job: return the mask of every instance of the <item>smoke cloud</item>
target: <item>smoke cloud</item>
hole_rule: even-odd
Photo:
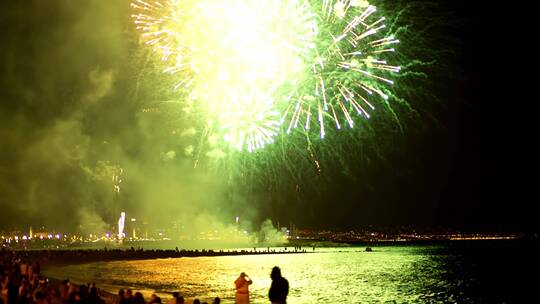
[[[204,168],[194,168],[192,138],[197,135],[194,128],[182,128],[182,124],[163,122],[163,112],[148,106],[154,98],[161,98],[160,72],[155,72],[147,50],[140,46],[130,15],[129,0],[76,2],[65,1],[28,1],[24,3],[10,2],[4,6],[1,22],[3,26],[0,71],[4,76],[0,78],[1,120],[0,136],[2,147],[0,151],[0,228],[17,227],[25,231],[29,227],[98,234],[113,230],[121,211],[126,211],[128,224],[137,227],[139,233],[163,231],[176,236],[187,235],[193,239],[209,231],[229,234],[258,227],[250,221],[255,219],[255,206],[234,198],[234,190],[227,179]],[[208,156],[217,160],[226,156],[222,151],[210,151]],[[242,221],[237,225],[233,219],[238,214],[242,214]],[[149,67],[140,67],[141,62]]]

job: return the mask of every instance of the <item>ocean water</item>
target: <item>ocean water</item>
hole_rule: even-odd
[[[291,285],[287,303],[528,303],[527,299],[533,299],[533,290],[525,288],[530,280],[527,273],[537,276],[534,270],[537,264],[538,246],[522,241],[459,241],[458,242],[384,245],[372,246],[374,252],[366,252],[365,247],[325,248],[307,249],[307,253],[161,259],[134,261],[101,262],[67,266],[46,269],[45,274],[61,279],[68,278],[77,282],[96,282],[100,288],[114,292],[121,288],[130,288],[142,292],[147,299],[153,292],[169,300],[171,291],[179,291],[188,299],[197,298],[209,302],[218,295],[225,303],[234,303],[234,281],[243,270],[255,281],[250,288],[251,303],[268,303],[267,294],[271,281],[269,275],[273,266],[279,266]]]

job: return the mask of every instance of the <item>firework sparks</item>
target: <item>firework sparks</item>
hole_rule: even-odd
[[[248,151],[252,152],[263,147],[267,144],[273,142],[273,137],[277,135],[280,127],[279,120],[280,116],[278,111],[274,109],[271,96],[264,96],[263,92],[258,92],[253,89],[239,96],[230,97],[235,100],[234,107],[240,107],[239,109],[231,108],[220,116],[221,121],[220,125],[225,136],[224,138],[234,147],[241,151],[245,145]]]
[[[298,94],[289,100],[292,105],[284,113],[284,120],[288,121],[287,132],[300,127],[307,131],[315,124],[322,139],[326,135],[325,125],[331,124],[340,130],[345,124],[353,129],[356,117],[370,118],[370,111],[375,109],[373,98],[378,97],[385,101],[389,98],[388,87],[393,85],[390,74],[399,72],[401,68],[387,63],[386,54],[394,52],[390,45],[400,42],[393,37],[384,35],[385,17],[377,17],[376,8],[365,1],[323,0],[317,7],[314,3],[313,9],[319,14],[318,32],[315,40],[316,44],[310,63],[310,71],[297,90]]]
[[[133,16],[138,29],[142,31],[142,38],[160,57],[165,67],[164,72],[175,75],[178,79],[175,89],[185,92],[188,99],[197,101],[207,119],[220,124],[214,131],[235,149],[253,151],[272,141],[278,130],[279,120],[275,98],[267,98],[283,86],[288,87],[306,69],[305,64],[309,50],[314,48],[313,40],[315,17],[306,1],[300,0],[257,0],[153,1],[135,0],[131,5],[139,12]]]
[[[385,33],[385,17],[378,15],[376,7],[363,0],[227,0],[178,0],[158,1],[134,0],[132,5],[137,12],[133,17],[143,39],[160,57],[165,67],[164,72],[174,75],[178,80],[174,87],[185,94],[186,100],[195,101],[206,121],[210,121],[211,126],[205,133],[214,143],[216,136],[236,150],[253,152],[272,142],[280,132],[290,133],[295,129],[316,130],[323,139],[331,125],[340,130],[345,126],[353,129],[359,117],[368,119],[380,100],[385,103],[391,97],[392,75],[402,68],[387,61],[394,51],[393,45],[400,41]]]

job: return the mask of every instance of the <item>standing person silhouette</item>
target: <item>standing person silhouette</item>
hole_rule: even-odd
[[[249,287],[253,282],[243,271],[235,281],[236,293],[236,304],[248,304],[249,302]]]
[[[289,284],[287,280],[281,275],[281,271],[279,267],[275,266],[272,270],[271,275],[272,283],[269,292],[269,298],[271,303],[276,304],[286,304],[286,300],[289,290]]]

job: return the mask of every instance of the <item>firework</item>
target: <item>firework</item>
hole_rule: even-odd
[[[132,6],[138,11],[133,16],[146,44],[150,45],[163,62],[165,72],[176,76],[175,89],[184,93],[186,104],[196,104],[203,121],[207,121],[204,133],[213,147],[217,140],[237,150],[253,152],[272,142],[280,132],[289,133],[296,129],[309,133],[314,129],[322,139],[330,126],[340,129],[346,126],[353,128],[358,119],[369,117],[377,104],[388,104],[388,99],[393,96],[391,88],[393,84],[392,76],[400,71],[400,67],[390,63],[395,44],[400,42],[391,35],[385,35],[385,18],[377,13],[377,8],[362,0],[181,0],[156,1],[134,0]]]
[[[353,129],[356,117],[370,118],[370,111],[375,110],[376,98],[381,98],[385,103],[392,94],[388,88],[393,85],[392,74],[400,71],[400,67],[388,63],[386,57],[394,51],[393,45],[400,42],[392,36],[384,35],[385,17],[377,15],[376,8],[365,1],[324,0],[313,3],[313,9],[318,15],[318,24],[314,48],[309,65],[309,69],[289,100],[283,116],[287,133],[296,128],[301,128],[306,131],[314,127],[323,139],[326,133],[325,129],[328,124],[340,130],[345,124]]]
[[[273,137],[277,135],[279,130],[279,112],[275,110],[272,97],[264,94],[264,92],[258,92],[254,88],[238,96],[232,96],[231,99],[236,101],[228,110],[220,116],[220,126],[224,134],[224,139],[234,147],[241,151],[245,145],[249,152],[262,148],[265,144],[273,142]]]
[[[309,50],[314,48],[313,40],[315,15],[309,12],[310,6],[304,0],[216,0],[152,1],[135,0],[131,5],[139,12],[133,15],[138,29],[142,31],[142,38],[160,57],[165,67],[164,72],[173,74],[178,80],[174,88],[185,93],[188,99],[196,102],[207,120],[218,124],[212,131],[236,149],[252,151],[272,141],[277,132],[280,121],[273,92],[294,81],[306,69],[305,65]]]

